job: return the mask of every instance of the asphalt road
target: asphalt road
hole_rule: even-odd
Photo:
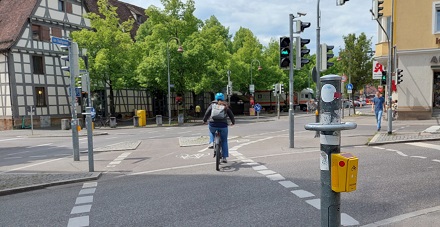
[[[204,145],[198,146],[180,147],[178,137],[207,135],[207,126],[147,128],[114,131],[111,135],[94,137],[95,144],[103,146],[128,140],[142,140],[141,144],[136,150],[108,152],[96,154],[96,167],[106,173],[95,184],[93,192],[84,191],[84,183],[78,183],[0,197],[0,226],[66,226],[85,222],[84,216],[90,226],[320,226],[319,200],[320,196],[319,138],[314,138],[314,132],[304,131],[304,125],[314,121],[314,115],[299,115],[295,120],[295,149],[289,148],[288,123],[287,117],[260,122],[242,121],[229,128],[229,144],[231,156],[220,172],[216,172],[211,150]],[[360,226],[422,209],[439,206],[440,200],[438,196],[440,163],[440,142],[398,144],[368,147],[364,144],[375,134],[375,127],[362,118],[358,118],[358,129],[342,133],[341,152],[351,152],[359,158],[358,186],[356,191],[341,194],[341,210],[344,226]],[[20,147],[16,149],[17,140],[0,141],[0,165],[3,170],[36,161],[30,156],[48,155],[40,160],[47,160],[56,154],[68,154],[71,141],[61,138],[20,140]],[[85,207],[74,203],[83,197],[94,198]],[[15,153],[22,152],[22,159],[6,159]],[[395,123],[396,129],[405,131],[405,123]],[[108,168],[108,163],[119,158],[121,163]],[[68,146],[64,150],[48,147]]]

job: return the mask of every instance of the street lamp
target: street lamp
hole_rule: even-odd
[[[254,91],[254,87],[252,79],[252,67],[254,62],[257,61],[259,65],[258,66],[258,71],[262,70],[262,68],[259,60],[255,59],[251,61],[250,71],[251,77],[251,83],[249,88],[252,96],[253,96]]]
[[[171,125],[171,99],[170,82],[170,61],[169,46],[169,42],[172,40],[176,40],[179,47],[176,51],[180,53],[184,51],[182,46],[180,44],[180,40],[176,37],[170,37],[167,43],[167,59],[168,77],[168,111],[169,125]]]

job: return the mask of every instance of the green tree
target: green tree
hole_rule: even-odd
[[[203,23],[198,19],[194,15],[195,8],[193,0],[189,0],[184,3],[179,0],[160,0],[164,6],[163,10],[151,5],[145,12],[149,17],[146,23],[142,24],[139,29],[136,38],[136,56],[142,56],[138,58],[136,73],[136,77],[141,86],[157,90],[167,91],[168,82],[168,63],[167,52],[169,52],[169,64],[171,81],[175,85],[174,89],[180,95],[187,90],[186,82],[189,75],[186,71],[196,64],[189,62],[184,59],[188,50],[185,46],[186,39],[199,30]],[[176,52],[179,46],[175,39],[178,39],[185,50],[184,54]]]
[[[129,86],[133,86],[136,82],[132,80],[133,64],[131,52],[133,41],[129,33],[132,28],[133,20],[128,20],[121,23],[116,12],[117,8],[110,5],[107,0],[98,0],[99,14],[89,13],[86,17],[90,19],[92,29],[83,29],[79,31],[72,32],[72,39],[77,42],[80,48],[86,48],[88,57],[90,75],[92,90],[104,90],[108,87],[110,91],[109,97],[110,101],[110,113],[113,117],[115,113],[114,98],[114,89],[125,88]]]
[[[343,72],[350,78],[352,83],[354,87],[352,92],[358,91],[363,88],[366,84],[371,84],[373,81],[371,73],[372,69],[371,46],[371,38],[366,37],[365,33],[361,33],[358,37],[354,34],[350,34],[343,37],[345,45],[345,48],[340,51],[339,59],[340,65]]]

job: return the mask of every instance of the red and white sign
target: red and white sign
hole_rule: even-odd
[[[347,77],[344,73],[342,76],[342,82],[346,82],[347,81]]]
[[[381,65],[378,61],[373,61],[373,79],[379,79],[379,81],[382,77],[382,72],[384,71],[383,67],[382,63]]]

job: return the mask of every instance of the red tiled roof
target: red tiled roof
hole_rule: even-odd
[[[119,1],[115,0],[109,0],[109,3],[114,6],[118,8],[116,11],[119,16],[121,22],[126,21],[131,18],[135,20],[132,30],[130,32],[132,38],[134,38],[138,29],[140,24],[136,22],[136,18],[134,18],[132,13],[131,12],[131,11],[138,15],[142,15],[142,22],[146,21],[147,17],[145,14],[145,9],[144,9],[140,7]],[[85,0],[86,6],[88,10],[89,11],[94,13],[99,14],[99,8],[98,10],[97,0]]]
[[[31,14],[36,5],[39,0],[0,0],[0,52],[4,52],[10,48],[18,39],[24,25]]]

